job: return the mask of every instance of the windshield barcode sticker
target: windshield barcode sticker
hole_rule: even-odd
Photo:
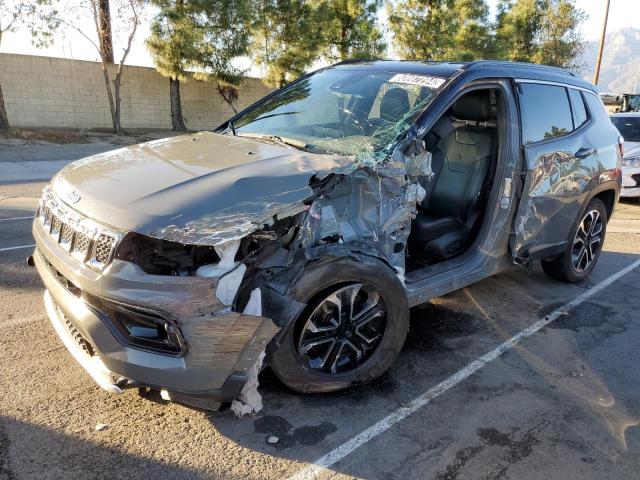
[[[416,74],[395,74],[388,82],[395,83],[412,84],[424,86],[434,88],[439,88],[445,81],[445,79],[441,78],[422,75]]]

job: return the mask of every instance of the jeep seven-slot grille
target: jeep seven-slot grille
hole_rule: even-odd
[[[49,189],[45,189],[39,206],[39,216],[45,229],[56,243],[80,262],[86,263],[91,267],[98,270],[103,270],[111,260],[121,237],[119,233],[108,229],[77,213],[61,202]]]
[[[116,238],[110,235],[106,234],[100,234],[97,239],[95,249],[95,259],[100,263],[106,264],[110,259],[116,243]]]
[[[88,254],[91,243],[91,239],[85,234],[81,232],[75,232],[75,240],[73,244],[72,250],[72,254],[74,254],[82,259],[86,259]]]

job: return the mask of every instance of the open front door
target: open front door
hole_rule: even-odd
[[[597,151],[585,144],[587,136],[573,133],[574,123],[569,90],[563,86],[539,84],[523,80],[517,84],[521,116],[525,179],[517,212],[514,218],[513,233],[510,244],[511,252],[515,263],[525,263],[530,260],[548,257],[562,252],[566,246],[573,226],[582,206],[587,186],[591,180],[592,164],[597,164]]]

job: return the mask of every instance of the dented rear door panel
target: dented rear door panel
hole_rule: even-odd
[[[606,164],[611,162],[612,148],[616,140],[610,135],[595,135],[595,119],[591,118],[585,125],[556,137],[550,136],[558,132],[547,132],[550,137],[532,142],[527,140],[526,126],[523,122],[524,110],[527,106],[523,100],[522,86],[518,85],[521,119],[522,137],[523,171],[523,183],[518,210],[514,220],[513,232],[510,248],[515,262],[520,263],[561,253],[566,246],[572,229],[585,203],[598,186],[605,180]],[[553,88],[566,88],[554,84]]]

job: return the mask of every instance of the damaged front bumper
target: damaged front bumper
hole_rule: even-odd
[[[41,222],[35,221],[33,231],[37,246],[34,255],[34,262],[46,288],[45,303],[50,320],[67,349],[101,387],[109,392],[120,393],[126,387],[146,387],[163,391],[166,397],[193,404],[198,401],[227,402],[236,399],[247,380],[247,375],[279,328],[268,318],[229,311],[216,297],[217,278],[181,277],[149,275],[131,263],[114,260],[104,273],[97,272],[76,261],[45,233]],[[151,312],[173,326],[182,344],[180,349],[166,352],[136,344],[119,331],[109,311],[99,310],[104,303],[122,305],[133,311]]]

